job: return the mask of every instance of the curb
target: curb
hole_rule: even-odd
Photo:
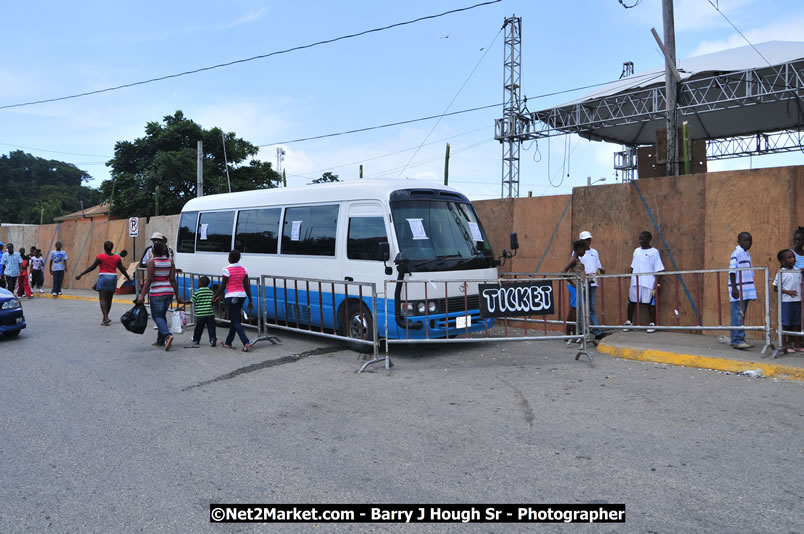
[[[67,295],[63,294],[57,297],[49,295],[42,294],[40,295],[34,295],[34,297],[38,299],[43,298],[53,299],[76,300],[95,302],[99,301],[97,297],[91,297],[72,295]],[[113,298],[112,303],[133,304],[133,295],[132,298],[125,300],[117,298]]]
[[[597,348],[598,352],[625,359],[669,364],[679,366],[708,369],[737,373],[760,368],[766,377],[804,381],[804,369],[780,364],[750,361],[732,360],[724,358],[675,353],[651,349],[639,349],[618,347],[604,343],[600,343]]]

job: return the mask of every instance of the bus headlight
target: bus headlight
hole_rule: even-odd
[[[429,301],[428,305],[428,309],[429,313],[436,313],[438,310],[438,305],[436,301]]]
[[[400,315],[404,317],[410,316],[414,314],[415,305],[411,302],[402,302],[400,305]]]
[[[416,304],[416,310],[418,315],[424,315],[427,308],[426,309],[425,302],[421,301]]]

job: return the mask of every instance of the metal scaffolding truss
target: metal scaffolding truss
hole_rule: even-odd
[[[504,103],[503,116],[510,118],[518,116],[520,112],[521,98],[521,17],[510,17],[505,20],[504,26],[506,30],[504,49]],[[519,176],[521,135],[509,135],[504,138],[497,138],[502,144],[502,171],[501,198],[519,198]]]
[[[796,151],[804,151],[804,132],[800,130],[786,130],[781,132],[767,133],[760,133],[750,136],[745,136],[722,139],[714,139],[707,141],[707,160],[714,160],[735,158],[748,156],[789,152]]]
[[[731,139],[725,144],[734,146],[736,136],[753,135],[757,132],[794,131],[804,128],[804,59],[798,59],[778,65],[709,75],[689,77],[680,84],[677,109],[678,123],[689,121],[695,138],[716,139]],[[495,121],[495,138],[502,141],[513,137],[528,140],[573,133],[592,140],[599,140],[632,146],[655,143],[655,129],[664,127],[666,100],[662,73],[657,73],[655,79],[642,80],[641,84],[655,83],[653,87],[637,88],[599,97],[593,97],[547,110],[509,115]],[[802,137],[799,133],[795,138],[800,142]]]

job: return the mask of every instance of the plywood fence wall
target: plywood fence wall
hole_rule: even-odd
[[[544,256],[539,272],[557,272],[567,263],[572,243],[584,229],[593,233],[593,247],[597,249],[608,274],[628,272],[640,231],[647,230],[654,234],[653,245],[660,250],[667,271],[727,268],[730,255],[736,245],[736,235],[742,231],[751,232],[754,238],[751,253],[755,266],[768,266],[772,277],[778,268],[777,251],[792,245],[792,236],[796,227],[804,224],[804,166],[723,172],[640,180],[635,184],[617,184],[575,188],[568,209],[564,210],[569,197],[563,196],[480,201],[475,204],[496,251],[507,245],[509,232],[517,230],[521,247],[518,257],[501,270],[532,271]],[[660,324],[696,324],[699,313],[705,325],[729,324],[729,307],[726,275],[707,274],[665,278],[660,289],[658,308]],[[624,321],[628,283],[606,279],[598,293],[598,310],[602,321],[612,324]],[[762,324],[764,317],[764,305],[749,307],[747,324]],[[771,290],[772,308],[775,318],[775,295]],[[764,299],[764,287],[759,287],[760,299]],[[662,241],[653,222],[661,229]],[[643,324],[648,318],[642,313]]]
[[[103,243],[108,240],[114,243],[114,251],[128,250],[129,254],[122,262],[126,268],[130,262],[138,260],[145,248],[151,244],[149,237],[156,231],[162,232],[168,239],[168,243],[175,243],[178,215],[141,218],[139,235],[136,239],[128,236],[128,220],[117,220],[98,222],[84,221],[80,220],[39,226],[7,225],[0,226],[0,242],[14,241],[16,248],[24,247],[28,251],[33,245],[42,249],[44,257],[54,248],[57,241],[61,241],[69,256],[64,283],[64,288],[81,289],[90,289],[97,277],[97,269],[79,281],[74,278],[94,261],[95,256],[103,251]],[[50,288],[51,278],[46,268],[45,277],[45,285]]]

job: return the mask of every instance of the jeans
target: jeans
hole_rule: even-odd
[[[742,314],[740,308],[741,301],[734,301],[730,302],[731,326],[743,326],[743,318],[746,312],[748,306],[749,300],[742,300],[743,305]],[[730,342],[732,346],[745,342],[745,330],[730,330],[731,340]]]
[[[203,331],[206,325],[209,335],[210,342],[216,341],[216,331],[215,316],[196,316],[196,324],[192,338],[194,342],[200,342]]]
[[[244,346],[250,343],[241,323],[242,309],[245,298],[243,297],[227,297],[225,300],[229,316],[230,324],[230,329],[225,341],[225,345],[231,345],[234,339],[236,332]]]
[[[152,318],[158,327],[157,344],[164,345],[165,340],[170,334],[169,328],[166,318],[166,314],[172,302],[173,295],[163,295],[159,296],[150,296],[150,303]]]
[[[52,293],[59,294],[62,290],[62,286],[65,272],[62,270],[53,270],[52,275],[53,280]]]
[[[592,286],[590,285],[588,289],[589,291],[589,295],[588,302],[590,318],[590,325],[593,326],[599,325],[599,322],[596,311],[596,293],[599,286]],[[592,329],[592,333],[597,336],[602,334],[602,329]]]

